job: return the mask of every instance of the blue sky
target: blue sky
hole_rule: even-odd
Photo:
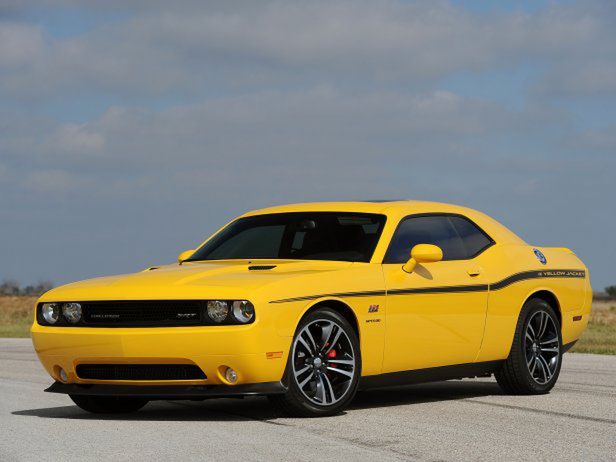
[[[596,289],[616,282],[614,237],[616,230],[614,177],[616,165],[616,3],[609,1],[354,1],[172,2],[135,0],[91,3],[42,1],[28,5],[10,0],[0,5],[0,212],[2,216],[0,278],[15,278],[26,284],[46,278],[58,283],[112,273],[127,272],[173,260],[179,251],[194,246],[222,223],[245,210],[279,203],[315,200],[402,197],[459,203],[486,211],[535,245],[570,246],[588,263]]]

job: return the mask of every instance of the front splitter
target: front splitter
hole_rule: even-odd
[[[95,384],[66,384],[57,381],[45,390],[46,392],[86,396],[113,396],[146,398],[150,400],[161,400],[213,398],[250,396],[282,394],[288,390],[281,382],[269,382],[231,386],[225,385],[192,385],[188,386],[180,385],[146,386]]]

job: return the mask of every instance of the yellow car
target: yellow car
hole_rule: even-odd
[[[493,375],[508,394],[536,394],[549,392],[558,378],[563,353],[575,343],[587,325],[592,296],[587,267],[569,248],[531,247],[504,226],[480,212],[449,204],[412,201],[367,201],[286,205],[249,212],[224,226],[198,248],[181,253],[176,264],[148,268],[138,273],[93,279],[56,288],[39,298],[32,330],[33,344],[42,364],[56,382],[46,391],[68,394],[77,405],[90,412],[131,412],[156,399],[200,399],[230,396],[265,395],[285,413],[303,416],[331,415],[347,407],[358,389],[457,378]]]

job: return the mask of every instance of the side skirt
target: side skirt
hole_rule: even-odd
[[[367,376],[362,377],[360,381],[360,389],[365,389],[405,385],[437,381],[478,377],[485,377],[489,376],[498,370],[504,361],[494,361],[464,364],[412,370]]]

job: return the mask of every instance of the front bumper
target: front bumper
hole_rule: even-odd
[[[46,392],[88,396],[105,396],[136,397],[145,398],[149,400],[176,400],[252,396],[282,394],[286,392],[286,387],[280,382],[270,382],[232,386],[222,385],[204,385],[183,386],[179,385],[163,386],[143,386],[137,387],[128,385],[108,385],[92,384],[88,385],[72,384],[67,384],[56,382],[44,391]]]
[[[247,326],[209,326],[141,328],[69,328],[41,326],[35,323],[31,330],[34,347],[41,362],[47,371],[56,381],[60,381],[60,368],[66,372],[68,379],[64,385],[77,384],[140,386],[184,386],[227,385],[232,388],[248,384],[279,382],[282,378],[292,337],[282,336],[258,322]],[[81,379],[75,371],[78,364],[194,364],[204,372],[207,378],[196,380],[160,380],[154,381]],[[237,371],[238,381],[232,386],[225,381],[224,372],[228,366]]]

